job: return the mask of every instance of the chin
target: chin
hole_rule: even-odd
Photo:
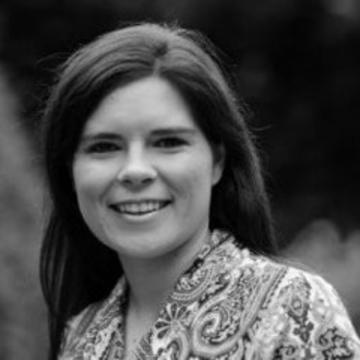
[[[122,242],[112,242],[112,248],[118,253],[119,257],[128,257],[147,260],[153,259],[157,259],[163,257],[168,257],[172,254],[176,252],[182,244],[175,239],[169,242],[169,237],[164,237],[163,233],[161,237],[158,235],[151,235],[147,234],[143,236],[140,235],[129,237],[122,236]]]

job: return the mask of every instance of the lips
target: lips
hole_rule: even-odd
[[[168,205],[171,202],[168,200],[140,200],[135,201],[129,201],[121,202],[114,204],[110,204],[110,208],[117,212],[121,214],[138,215],[142,215],[158,211]]]

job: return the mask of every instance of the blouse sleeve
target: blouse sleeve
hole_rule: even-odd
[[[274,344],[271,360],[303,360],[307,359],[322,360],[351,360],[360,359],[360,342],[346,310],[334,288],[321,277],[298,270],[292,269],[278,288],[276,306],[282,315],[283,325],[280,329],[277,344]]]

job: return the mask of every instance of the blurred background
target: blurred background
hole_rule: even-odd
[[[235,76],[239,93],[253,112],[248,124],[256,134],[263,158],[266,178],[274,209],[279,239],[283,255],[319,272],[335,286],[341,295],[359,333],[360,327],[360,188],[360,1],[354,0],[96,0],[2,0],[0,4],[0,283],[0,360],[44,359],[47,347],[46,326],[46,312],[38,282],[38,259],[45,208],[43,204],[44,190],[39,149],[39,123],[42,107],[54,78],[54,70],[72,51],[101,33],[131,21],[169,21],[204,32],[219,48]]]

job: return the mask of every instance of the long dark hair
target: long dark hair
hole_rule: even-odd
[[[71,167],[79,138],[85,123],[103,97],[115,88],[148,76],[158,76],[167,80],[181,92],[193,112],[195,120],[213,147],[220,145],[224,147],[226,155],[225,168],[221,180],[213,189],[210,213],[210,227],[225,229],[232,233],[239,243],[256,253],[271,255],[276,253],[270,209],[257,154],[244,118],[244,112],[229,84],[229,80],[216,56],[213,46],[201,34],[176,27],[152,24],[140,24],[107,33],[74,53],[63,66],[48,101],[44,114],[44,162],[52,205],[41,251],[41,278],[43,291],[50,311],[50,359],[56,359],[66,321],[86,306],[105,297],[123,272],[116,253],[98,241],[85,224],[78,207],[73,185]]]

